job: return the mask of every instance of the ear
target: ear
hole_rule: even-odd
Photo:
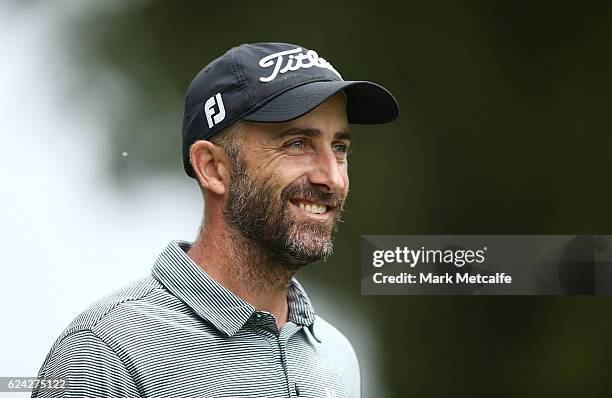
[[[224,195],[229,188],[230,178],[230,159],[221,147],[207,140],[198,140],[190,147],[190,159],[195,173],[202,186],[212,193],[218,195]]]

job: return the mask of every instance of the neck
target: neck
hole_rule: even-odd
[[[291,279],[297,271],[296,267],[272,263],[257,244],[229,228],[214,228],[205,226],[187,254],[199,266],[214,279],[233,293],[259,310],[269,312],[275,316],[279,329],[287,322],[288,314],[287,293]]]

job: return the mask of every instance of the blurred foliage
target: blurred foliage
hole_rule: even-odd
[[[493,233],[612,233],[610,167],[611,130],[612,8],[603,2],[460,2],[441,0],[431,2],[339,1],[318,3],[190,1],[174,2],[154,0],[112,4],[86,14],[67,29],[84,72],[74,89],[82,95],[110,98],[108,118],[113,150],[109,164],[119,182],[168,172],[184,179],[180,157],[180,131],[183,95],[190,80],[203,66],[229,48],[243,42],[285,41],[316,49],[348,79],[371,79],[389,88],[399,99],[402,115],[393,125],[353,127],[357,143],[350,162],[351,196],[333,260],[303,271],[302,277],[341,292],[372,320],[382,352],[381,372],[392,396],[440,397],[449,395],[508,396],[603,396],[607,388],[612,321],[603,316],[611,302],[607,298],[527,297],[361,297],[359,290],[359,238],[360,234]],[[130,153],[128,160],[121,158],[122,150]]]

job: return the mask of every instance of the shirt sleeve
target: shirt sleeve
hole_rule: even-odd
[[[32,393],[32,398],[79,397],[140,397],[138,390],[127,368],[114,351],[91,330],[80,330],[66,336],[54,345],[40,369],[38,377],[46,379],[66,379],[66,389],[41,389]]]

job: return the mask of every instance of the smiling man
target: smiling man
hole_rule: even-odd
[[[34,396],[161,397],[358,397],[361,393],[359,366],[353,347],[342,334],[316,313],[306,293],[294,276],[301,267],[332,254],[333,238],[349,188],[347,154],[351,141],[349,123],[381,124],[395,119],[399,111],[394,97],[382,87],[366,81],[344,81],[334,67],[314,51],[283,43],[261,43],[233,48],[201,70],[188,88],[183,123],[183,158],[185,171],[198,182],[204,197],[204,217],[196,242],[172,241],[159,256],[150,276],[94,304],[74,320],[55,342],[38,375],[43,379],[66,379],[67,389],[34,391]]]

